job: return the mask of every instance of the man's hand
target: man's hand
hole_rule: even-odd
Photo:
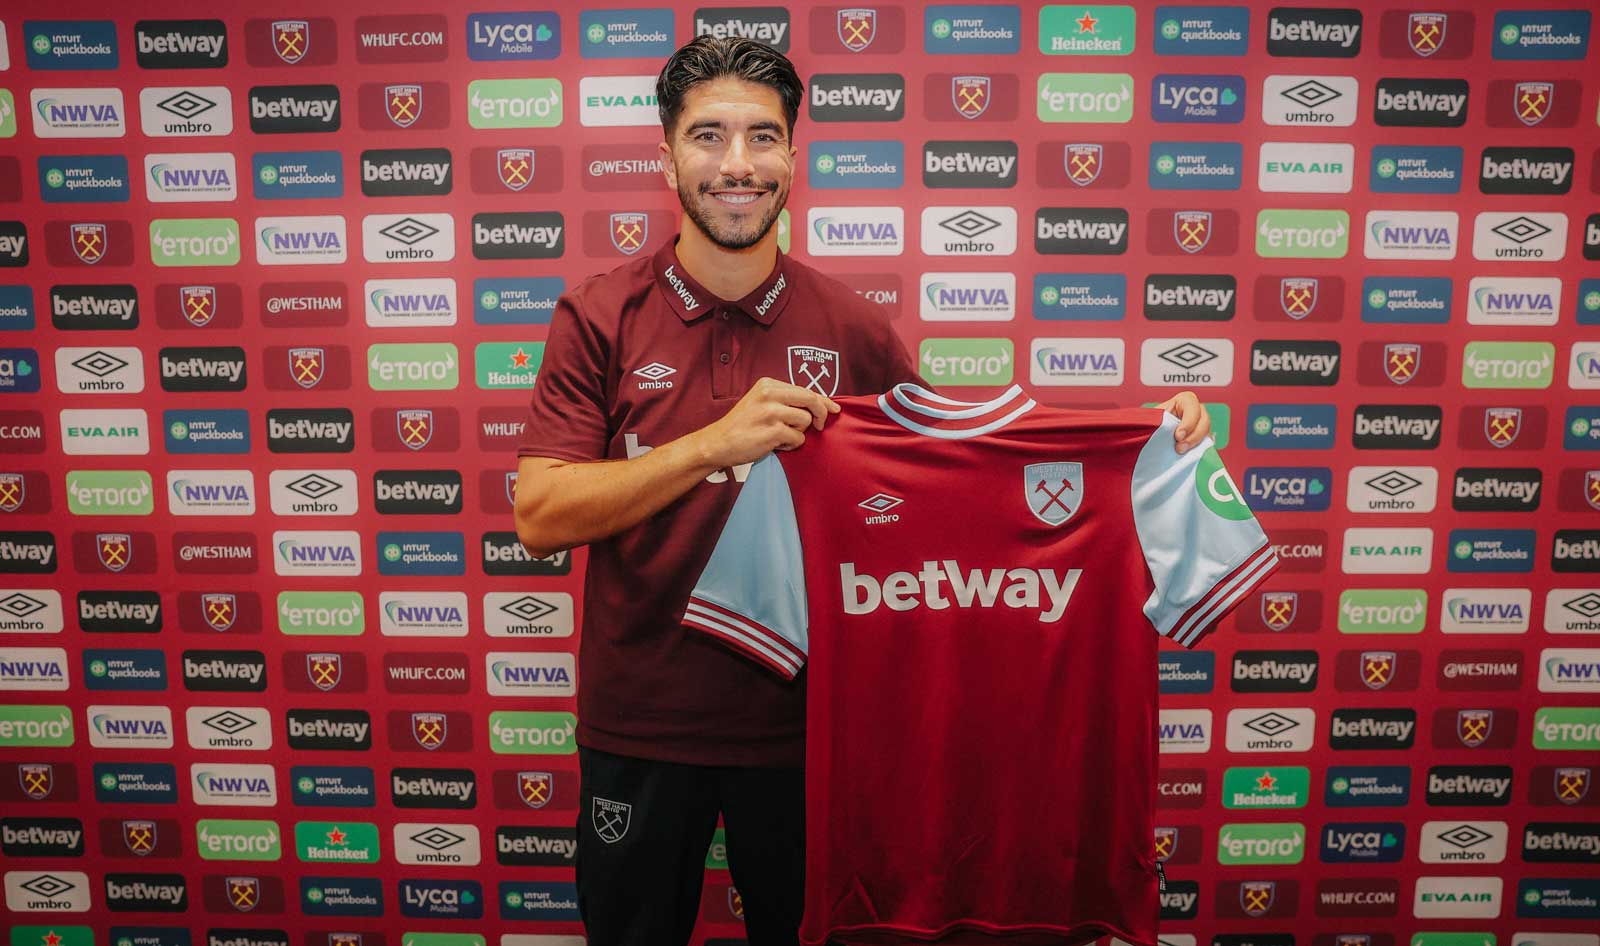
[[[768,377],[759,379],[732,409],[723,417],[691,435],[707,465],[719,469],[752,462],[772,451],[793,449],[803,444],[805,432],[809,426],[821,431],[828,416],[840,412],[839,404],[814,391]]]
[[[1162,410],[1169,411],[1180,419],[1175,435],[1177,452],[1182,454],[1200,443],[1211,431],[1211,422],[1209,414],[1197,396],[1191,391],[1183,391],[1157,406]]]

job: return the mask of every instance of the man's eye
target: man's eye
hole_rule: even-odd
[[[696,139],[700,141],[710,141],[715,140],[716,136],[714,133],[708,132],[702,132],[696,136]]]

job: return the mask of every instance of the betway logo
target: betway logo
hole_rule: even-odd
[[[828,89],[814,83],[811,87],[811,103],[813,107],[872,107],[879,108],[886,112],[895,112],[904,93],[904,88],[864,88],[849,84],[838,88]]]
[[[287,95],[269,100],[255,97],[251,97],[251,106],[252,118],[260,119],[273,118],[311,118],[327,124],[335,119],[339,102],[337,98],[310,99]]]
[[[1404,92],[1396,93],[1380,85],[1377,90],[1376,109],[1382,111],[1428,112],[1453,116],[1459,116],[1466,103],[1467,94],[1437,93],[1430,93],[1417,89],[1410,89]]]
[[[450,170],[450,164],[446,162],[428,163],[398,159],[380,164],[362,162],[362,179],[369,182],[420,181],[438,184],[443,182]]]
[[[1600,858],[1600,834],[1590,833],[1573,833],[1559,829],[1551,831],[1536,830],[1532,824],[1525,829],[1523,846],[1525,851],[1536,851],[1558,853],[1582,853],[1588,855],[1590,859]]]
[[[454,505],[461,488],[460,483],[435,483],[425,484],[410,480],[402,480],[395,483],[378,479],[375,490],[377,499],[385,501],[418,501]]]
[[[351,436],[352,422],[324,421],[315,421],[305,418],[286,422],[268,416],[269,437],[276,439],[329,439],[343,444]]]
[[[1348,720],[1335,716],[1332,720],[1331,736],[1335,738],[1382,738],[1402,742],[1408,741],[1415,724],[1414,721],[1397,720],[1383,721],[1365,717]]]
[[[53,313],[59,317],[82,316],[113,316],[122,321],[130,319],[137,306],[137,298],[113,298],[88,295],[68,298],[52,293],[51,297]]]
[[[1566,182],[1572,170],[1573,161],[1537,161],[1519,157],[1507,160],[1496,160],[1486,153],[1482,160],[1481,175],[1484,180],[1544,181],[1559,187]]]
[[[1145,303],[1150,306],[1189,307],[1200,307],[1211,308],[1217,311],[1225,311],[1231,306],[1235,293],[1233,289],[1202,289],[1189,285],[1180,285],[1171,288],[1163,289],[1150,282],[1146,282]]]
[[[1058,580],[1055,570],[1022,568],[972,569],[964,573],[955,560],[938,561],[925,561],[920,572],[896,571],[881,581],[870,575],[857,575],[854,563],[841,563],[840,570],[844,609],[847,614],[870,614],[883,605],[895,611],[909,611],[923,605],[934,611],[952,607],[952,598],[946,597],[943,585],[947,582],[956,607],[994,608],[997,600],[1007,608],[1041,611],[1038,619],[1046,624],[1061,620],[1083,569],[1070,569]],[[1048,598],[1048,608],[1041,603],[1041,590]]]
[[[186,678],[195,679],[230,680],[242,680],[255,684],[260,682],[265,672],[265,664],[235,662],[221,659],[199,661],[184,656],[184,674]]]
[[[712,35],[721,38],[738,38],[755,40],[780,49],[790,23],[779,20],[747,20],[735,17],[729,17],[718,20],[709,19],[696,15],[694,36]]]
[[[290,716],[288,722],[290,735],[297,738],[340,739],[355,742],[365,742],[370,724],[362,722],[337,722],[326,719],[318,718],[307,721]]]
[[[1233,667],[1233,676],[1236,681],[1241,679],[1274,681],[1283,680],[1291,680],[1306,685],[1318,669],[1315,662],[1301,662],[1295,663],[1272,660],[1257,662],[1245,662],[1236,658]]]
[[[1274,41],[1307,42],[1338,45],[1345,48],[1351,47],[1359,34],[1360,24],[1325,22],[1309,18],[1298,21],[1283,21],[1273,17],[1269,19],[1269,39]]]
[[[999,178],[1008,178],[1017,161],[1016,155],[980,155],[962,151],[946,155],[942,155],[929,151],[924,151],[924,170],[929,173],[964,173],[989,175]]]
[[[78,602],[79,620],[86,621],[128,623],[135,622],[147,625],[154,624],[159,613],[159,604],[137,604],[114,600],[96,603],[80,598]]]
[[[26,236],[0,236],[0,254],[14,259],[20,257],[26,245]]]
[[[115,882],[108,877],[105,886],[107,900],[168,903],[176,906],[184,901],[185,889],[182,885],[155,884],[144,881],[124,882]]]
[[[1294,372],[1299,373],[1313,372],[1323,377],[1328,377],[1337,368],[1339,356],[1328,354],[1315,354],[1292,351],[1284,351],[1271,353],[1258,349],[1252,349],[1252,371]]]
[[[576,840],[541,836],[536,834],[519,837],[511,837],[502,833],[497,835],[497,849],[499,854],[510,854],[557,855],[570,860],[575,856]]]
[[[488,227],[474,220],[473,227],[474,242],[478,244],[505,245],[539,245],[552,249],[561,237],[563,227],[557,226],[528,226],[511,223],[502,224],[495,227]]]
[[[1036,219],[1036,238],[1042,239],[1091,240],[1114,244],[1120,243],[1127,227],[1127,223],[1105,222],[1092,222],[1077,218],[1070,218],[1064,221],[1052,222],[1039,215]]]
[[[392,791],[397,796],[447,797],[465,800],[472,795],[473,782],[463,780],[445,780],[432,777],[421,777],[412,779],[392,778]]]
[[[1437,431],[1441,421],[1437,419],[1419,418],[1400,418],[1389,414],[1372,419],[1357,413],[1355,434],[1370,436],[1400,436],[1431,440]]]
[[[233,383],[237,383],[244,368],[243,360],[191,357],[177,360],[163,354],[161,361],[162,378],[224,378]]]
[[[54,556],[55,550],[53,544],[41,543],[36,544],[28,543],[21,543],[8,540],[0,542],[0,561],[30,561],[42,564],[48,563]]]
[[[1514,499],[1526,505],[1531,506],[1540,489],[1541,481],[1535,480],[1510,480],[1492,476],[1481,480],[1469,480],[1458,477],[1455,482],[1455,498]]]
[[[216,60],[221,54],[225,41],[225,36],[217,34],[190,35],[174,30],[162,34],[147,34],[141,30],[136,32],[137,51],[142,54],[156,53],[160,54],[189,53],[201,54]]]
[[[1558,534],[1555,539],[1553,553],[1556,559],[1589,561],[1600,560],[1600,540],[1590,538],[1579,541],[1568,540]]]
[[[50,846],[60,849],[76,850],[81,842],[82,834],[81,829],[58,829],[41,827],[37,825],[19,828],[6,824],[0,824],[0,839],[6,846],[21,845],[37,847]]]
[[[1497,797],[1505,797],[1511,783],[1511,778],[1480,777],[1464,775],[1445,777],[1429,772],[1428,794],[1437,795],[1463,795]]]

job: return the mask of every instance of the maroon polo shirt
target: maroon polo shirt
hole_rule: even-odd
[[[768,376],[837,396],[876,394],[916,377],[915,366],[881,308],[833,279],[782,254],[764,283],[739,301],[721,300],[695,281],[677,260],[674,238],[655,253],[583,282],[559,298],[532,396],[531,413],[519,455],[583,461],[628,459],[719,420],[761,377]],[[679,619],[737,496],[746,468],[717,472],[638,527],[589,545],[581,638],[578,741],[585,746],[623,755],[702,765],[801,766],[804,757],[804,676],[788,683],[682,626]]]

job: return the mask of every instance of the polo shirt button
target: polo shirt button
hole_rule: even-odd
[[[728,364],[730,360],[730,356],[729,353],[723,352],[719,357],[720,362],[723,364]]]
[[[727,321],[730,317],[728,312],[725,309],[720,312],[720,317],[723,321]]]

